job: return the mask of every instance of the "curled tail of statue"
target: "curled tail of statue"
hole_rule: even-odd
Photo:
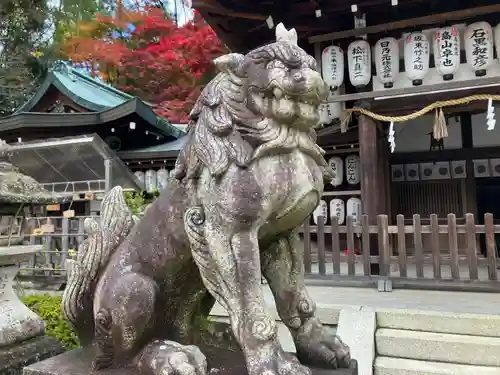
[[[75,329],[82,345],[88,345],[94,338],[94,332],[102,332],[106,326],[102,324],[108,320],[101,311],[94,318],[93,303],[94,292],[102,272],[112,254],[129,233],[134,225],[135,221],[125,201],[122,188],[118,186],[110,190],[105,196],[102,202],[100,219],[99,221],[89,218],[85,219],[84,229],[88,236],[78,247],[77,259],[66,259],[66,265],[68,278],[62,299],[62,310]],[[100,323],[94,320],[101,319]]]

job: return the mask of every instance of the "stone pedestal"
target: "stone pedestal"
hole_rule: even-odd
[[[36,252],[41,250],[41,246],[13,246],[0,249],[0,374],[16,375],[21,374],[24,366],[63,352],[61,345],[54,339],[44,336],[44,321],[21,302],[14,291],[14,280],[18,270],[16,263],[22,262]]]
[[[25,368],[23,375],[88,375],[92,374],[99,375],[138,375],[138,371],[134,368],[122,368],[107,370],[103,370],[93,373],[91,370],[91,364],[93,357],[93,352],[91,348],[86,348],[82,349],[77,349],[48,359]],[[247,375],[244,359],[241,351],[234,351],[206,346],[200,348],[207,358],[209,369],[209,375]],[[326,370],[322,369],[312,369],[312,375],[358,375],[357,368],[351,369]]]

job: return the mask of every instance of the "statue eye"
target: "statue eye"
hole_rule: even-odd
[[[270,69],[278,69],[289,70],[289,69],[282,61],[278,60],[272,60],[267,64],[267,68]]]

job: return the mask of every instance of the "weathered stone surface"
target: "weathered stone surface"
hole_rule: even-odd
[[[46,336],[39,336],[28,340],[5,347],[0,348],[0,375],[21,375],[23,372],[23,368],[39,361],[55,356],[64,352],[63,348],[58,341],[53,338]]]
[[[362,307],[360,308],[345,308],[341,310],[338,325],[337,332],[352,349],[351,355],[358,359],[359,370],[362,375],[373,375],[373,362],[375,358],[375,333],[377,326],[375,310],[369,307]]]
[[[14,279],[18,271],[17,265],[4,265],[10,262],[16,263],[21,261],[26,257],[31,255],[40,248],[37,246],[15,246],[10,248],[0,249],[0,348],[6,346],[35,337],[44,333],[44,325],[42,320],[22,303],[14,292],[13,287]]]
[[[25,368],[23,375],[89,375],[93,373],[90,364],[95,353],[89,347],[84,349],[77,349],[35,364]],[[240,351],[231,351],[205,346],[201,348],[208,358],[208,374],[213,375],[248,375],[245,364],[244,357]],[[119,368],[102,370],[94,374],[105,375],[138,375],[139,371],[134,367],[123,367]],[[324,369],[312,369],[312,375],[357,375],[357,369],[343,369],[335,371]]]
[[[296,33],[280,25],[276,28],[278,41],[256,49],[245,55],[234,53],[222,56],[214,60],[219,73],[204,89],[192,111],[188,139],[177,160],[174,174],[165,190],[147,210],[143,218],[131,229],[130,213],[120,198],[121,189],[115,188],[108,193],[100,226],[89,226],[89,238],[80,249],[79,258],[70,264],[69,287],[63,298],[64,311],[74,325],[83,343],[96,349],[91,368],[97,370],[136,364],[142,375],[165,375],[206,374],[204,357],[193,344],[199,344],[207,327],[207,317],[216,300],[227,311],[235,341],[242,348],[248,375],[308,375],[307,365],[332,369],[349,366],[351,362],[348,346],[320,322],[315,304],[305,288],[303,254],[298,229],[316,208],[324,188],[324,179],[332,177],[322,149],[316,144],[315,128],[319,121],[319,107],[328,94],[328,89],[317,70],[316,61],[296,44]],[[299,361],[285,353],[278,340],[276,322],[266,309],[261,282],[263,274],[275,298],[277,312],[293,338]]]

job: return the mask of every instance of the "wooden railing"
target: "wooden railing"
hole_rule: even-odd
[[[467,283],[474,289],[500,290],[497,272],[497,255],[495,234],[500,232],[500,225],[494,225],[493,215],[486,214],[482,225],[476,225],[473,214],[466,214],[464,224],[458,224],[455,214],[449,214],[444,222],[434,215],[425,220],[418,215],[414,215],[411,225],[406,224],[403,215],[397,215],[397,225],[389,225],[387,215],[378,215],[376,225],[369,225],[368,216],[362,216],[359,224],[355,224],[352,217],[348,217],[345,226],[339,226],[336,219],[331,219],[331,225],[325,225],[323,217],[318,218],[317,226],[304,225],[303,232],[305,272],[309,278],[333,281],[337,283],[359,281],[369,285],[383,278],[396,280],[401,285],[412,285],[416,287],[430,285],[436,288],[446,285],[463,289]],[[378,264],[379,275],[371,275],[371,264]],[[378,249],[378,254],[374,255],[370,253],[371,246]],[[484,242],[484,255],[479,252],[481,242]]]
[[[497,247],[494,235],[500,235],[500,225],[495,225],[493,215],[487,213],[484,217],[484,224],[476,224],[474,216],[470,213],[459,219],[452,213],[444,219],[432,214],[428,219],[415,215],[408,221],[401,215],[397,216],[396,225],[389,225],[388,215],[378,215],[376,225],[370,225],[367,216],[362,216],[359,223],[355,223],[352,217],[346,218],[346,225],[338,225],[337,220],[328,218],[330,224],[326,225],[323,217],[318,218],[318,225],[313,226],[306,223],[303,228],[304,261],[308,283],[326,285],[375,286],[382,280],[391,280],[395,287],[500,291],[500,285],[497,272]],[[84,217],[66,218],[28,218],[23,227],[31,233],[23,238],[25,243],[44,245],[44,250],[35,256],[28,262],[21,265],[21,275],[27,277],[57,278],[65,282],[65,261],[71,252],[75,251],[86,236],[83,230]],[[54,226],[53,233],[36,234],[32,229],[48,223]],[[379,264],[379,274],[371,274],[372,264]]]

